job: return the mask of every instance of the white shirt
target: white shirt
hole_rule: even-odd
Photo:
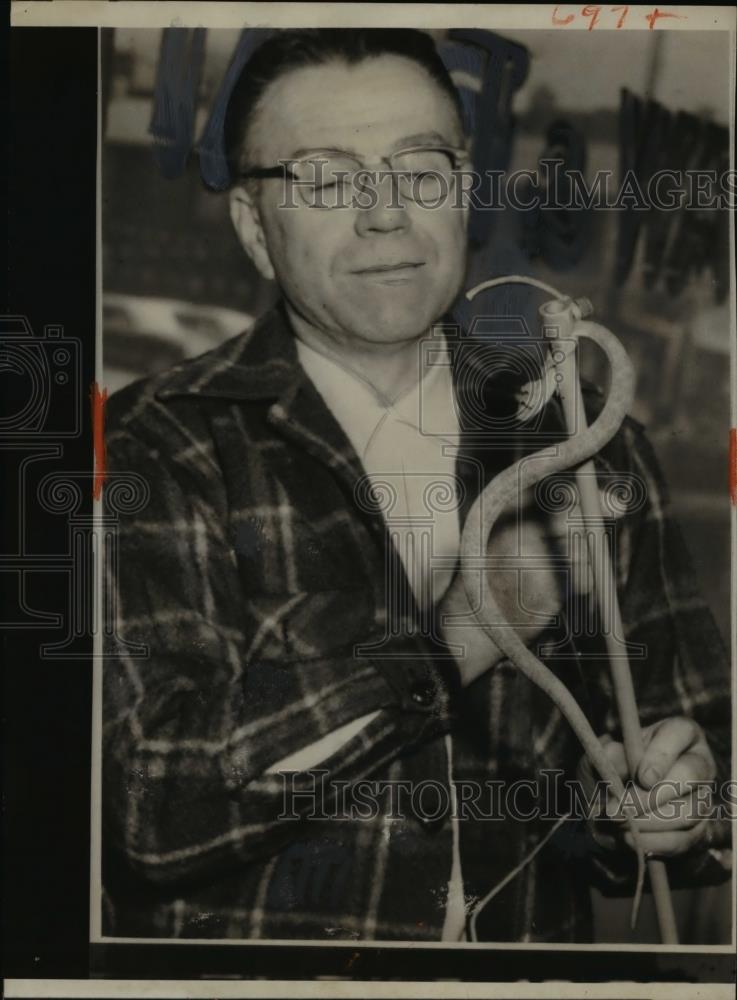
[[[373,486],[386,501],[383,514],[420,608],[439,602],[451,582],[460,549],[460,533],[455,484],[455,451],[460,435],[448,353],[444,338],[434,336],[417,345],[418,381],[394,401],[382,399],[363,377],[340,362],[297,340],[299,361],[350,440]],[[352,722],[272,766],[269,771],[304,770],[314,767],[360,731],[379,713],[375,711]],[[452,810],[453,860],[442,940],[453,941],[464,939],[465,911],[459,849],[458,820]],[[453,750],[451,736],[445,736],[452,801],[456,798],[452,774]]]

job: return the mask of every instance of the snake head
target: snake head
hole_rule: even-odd
[[[551,399],[559,384],[557,365],[551,352],[548,357],[543,373],[539,379],[527,382],[519,389],[515,395],[517,403],[516,419],[521,423],[528,421],[541,412]]]

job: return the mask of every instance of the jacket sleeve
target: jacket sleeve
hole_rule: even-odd
[[[404,751],[448,730],[454,677],[433,659],[440,649],[421,636],[397,636],[391,649],[402,661],[354,658],[353,647],[287,664],[260,658],[261,638],[278,627],[280,608],[274,607],[255,635],[244,627],[242,579],[216,495],[171,454],[119,428],[107,437],[109,476],[134,470],[147,481],[150,497],[144,509],[118,518],[119,553],[113,581],[117,639],[104,662],[103,790],[106,837],[134,870],[155,883],[171,883],[272,853],[299,834],[306,816],[332,797],[334,782],[349,784],[375,771]],[[275,763],[370,712],[376,716],[319,764],[319,772],[301,772],[285,778],[272,770]],[[144,644],[146,655],[132,655],[131,643]]]
[[[621,482],[634,507],[617,526],[616,563],[625,637],[631,645],[630,659],[641,723],[643,727],[672,716],[691,717],[703,727],[718,766],[714,804],[720,806],[719,790],[731,776],[731,707],[729,659],[716,623],[697,586],[695,574],[681,531],[672,517],[667,489],[653,449],[639,424],[627,420],[616,442],[611,467],[627,471]],[[703,851],[668,862],[673,885],[717,882],[729,876],[714,851]],[[597,869],[612,886],[632,884],[633,858],[630,851],[624,856],[598,854]],[[609,671],[603,669],[596,672],[606,708],[602,729],[617,739],[622,738]],[[715,848],[720,837],[729,839],[729,824],[714,819]],[[616,485],[616,473],[610,481]]]

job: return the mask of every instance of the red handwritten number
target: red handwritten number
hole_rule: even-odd
[[[581,14],[584,17],[590,17],[591,20],[587,30],[590,31],[594,28],[598,20],[599,14],[601,11],[601,7],[596,5],[582,7]]]
[[[556,5],[552,17],[552,23],[557,26],[563,26],[568,24],[574,19],[574,15],[571,14],[564,18],[558,18],[557,13],[560,5]]]
[[[622,10],[622,14],[616,24],[616,29],[621,29],[628,14],[629,6],[620,6],[611,8],[612,13]]]
[[[685,15],[662,11],[656,7],[648,14],[644,15],[647,22],[649,30],[653,30],[657,21],[662,18],[668,18],[687,19]],[[600,14],[603,8],[598,5],[588,5],[580,8],[580,16],[591,19],[587,29],[590,32],[598,23]],[[629,12],[629,5],[621,5],[608,8],[608,13],[622,12],[615,26],[616,30],[622,28]],[[575,14],[570,14],[564,17],[558,17],[559,5],[556,5],[552,15],[552,22],[554,26],[565,26],[571,23],[575,18]]]
[[[674,13],[664,12],[661,11],[656,7],[651,13],[645,16],[649,26],[649,30],[653,30],[654,26],[658,19],[663,18],[673,18],[686,19],[684,15],[679,15]]]

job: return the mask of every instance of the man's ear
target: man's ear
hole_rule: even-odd
[[[264,232],[262,227],[259,213],[253,196],[244,185],[239,185],[230,192],[230,213],[232,222],[241,245],[263,277],[269,280],[273,280],[275,276],[270,257],[268,253]]]

